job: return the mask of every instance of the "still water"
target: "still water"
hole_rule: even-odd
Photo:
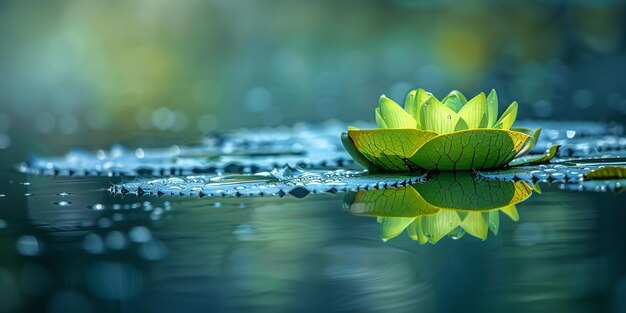
[[[469,233],[456,240],[445,235],[434,244],[415,241],[403,224],[392,235],[382,228],[386,221],[355,207],[354,202],[364,197],[349,193],[310,195],[300,200],[288,195],[284,197],[203,198],[196,197],[111,196],[108,185],[122,181],[119,177],[60,178],[23,175],[5,166],[0,179],[0,312],[400,312],[626,312],[626,254],[624,194],[564,191],[556,185],[543,184],[541,194],[536,192],[515,205],[519,218],[512,218],[501,212],[497,232],[489,231],[484,241]]]

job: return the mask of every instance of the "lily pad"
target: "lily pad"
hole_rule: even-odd
[[[114,194],[123,196],[127,195],[182,196],[218,197],[267,196],[292,196],[300,198],[313,194],[343,192],[357,190],[382,189],[395,186],[400,186],[417,182],[425,179],[425,175],[372,175],[363,170],[357,171],[338,170],[334,171],[306,170],[306,171],[286,167],[268,172],[261,172],[253,174],[211,175],[195,175],[179,177],[148,179],[142,178],[129,182],[112,185],[109,190]]]
[[[487,169],[501,167],[511,161],[532,136],[520,132],[492,129],[474,129],[439,135],[433,132],[410,129],[375,129],[373,130],[348,130],[348,136],[353,142],[356,148],[372,163],[385,170],[402,171],[409,171],[419,168],[430,170],[456,170]]]
[[[619,179],[626,178],[626,167],[621,167],[609,166],[607,167],[599,168],[591,171],[583,176],[585,180],[592,180],[613,179]]]

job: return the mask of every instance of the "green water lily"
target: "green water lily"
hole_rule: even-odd
[[[434,170],[460,170],[501,168],[517,157],[531,150],[535,145],[542,129],[533,130],[513,127],[519,106],[514,102],[498,117],[498,98],[494,89],[486,96],[483,92],[468,101],[460,91],[453,91],[441,101],[421,88],[408,93],[403,108],[392,100],[383,95],[375,112],[378,129],[364,130],[353,128],[342,134],[343,145],[356,162],[371,170],[380,171],[411,171],[419,169]]]
[[[441,173],[424,183],[419,183],[403,187],[378,190],[368,190],[347,194],[344,203],[345,208],[353,215],[375,216],[381,225],[381,236],[384,241],[394,238],[406,230],[409,236],[421,244],[430,243],[434,244],[446,236],[457,239],[467,234],[485,241],[490,230],[496,236],[499,229],[500,213],[504,213],[515,222],[520,218],[515,205],[529,198],[533,191],[532,186],[522,180],[517,182],[488,180],[475,181],[469,173]]]

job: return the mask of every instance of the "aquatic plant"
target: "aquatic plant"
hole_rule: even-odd
[[[513,127],[518,112],[518,103],[514,102],[498,117],[498,98],[494,89],[486,96],[483,92],[468,101],[460,91],[452,91],[441,101],[421,88],[408,93],[403,108],[392,100],[383,95],[375,112],[378,129],[362,130],[350,127],[347,133],[342,133],[342,144],[356,162],[371,170],[378,171],[412,171],[420,169],[433,170],[461,170],[502,168],[514,159],[529,151],[536,145],[541,129],[532,130],[525,128]],[[552,156],[541,161],[547,162],[556,152]],[[529,163],[520,161],[520,165]]]
[[[430,243],[434,244],[446,236],[457,239],[467,234],[482,240],[487,239],[489,229],[496,236],[499,228],[499,212],[504,213],[516,222],[519,218],[515,204],[523,201],[530,197],[535,186],[523,181],[514,182],[510,181],[476,180],[468,173],[459,173],[443,172],[423,182],[400,187],[381,190],[371,190],[348,193],[344,200],[344,207],[353,215],[375,216],[381,225],[381,236],[384,241],[394,238],[406,230],[409,236],[421,244]]]

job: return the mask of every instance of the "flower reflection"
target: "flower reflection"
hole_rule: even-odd
[[[514,221],[518,221],[519,216],[515,205],[529,198],[533,191],[533,185],[523,181],[514,182],[510,181],[475,180],[470,173],[440,173],[425,182],[392,189],[370,190],[348,193],[344,200],[344,206],[352,215],[376,216],[381,226],[381,236],[384,241],[391,239],[406,231],[411,238],[421,244],[429,243],[435,244],[445,236],[457,239],[467,234],[485,241],[490,231],[497,236],[501,212]]]

